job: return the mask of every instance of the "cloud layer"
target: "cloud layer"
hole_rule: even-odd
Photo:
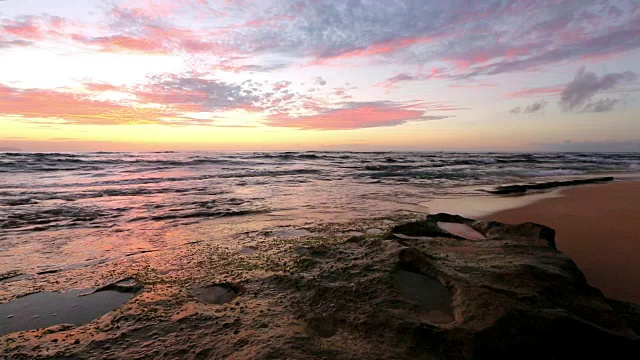
[[[452,117],[441,113],[464,109],[448,103],[411,101],[394,101],[344,102],[346,89],[340,88],[340,99],[336,100],[332,90],[310,94],[295,92],[289,89],[291,83],[284,81],[272,83],[256,82],[249,80],[237,84],[191,74],[164,74],[149,77],[146,83],[129,87],[120,87],[103,83],[85,82],[82,89],[21,89],[0,85],[0,115],[13,116],[20,120],[42,123],[42,119],[55,120],[59,124],[106,125],[140,124],[189,125],[216,125],[216,117],[209,114],[236,111],[261,114],[264,118],[263,124],[276,127],[290,127],[308,130],[341,130],[400,125],[410,121],[436,120]],[[116,93],[118,100],[109,100]]]
[[[116,86],[82,78],[82,88],[34,88],[0,85],[0,114],[37,119],[52,119],[74,124],[115,124],[148,123],[176,125],[213,125],[220,114],[252,113],[266,126],[327,130],[341,130],[400,125],[411,122],[455,117],[464,106],[427,99],[434,94],[420,91],[396,95],[396,90],[409,83],[429,89],[431,83],[444,82],[444,89],[498,87],[498,81],[515,72],[531,76],[558,65],[574,68],[586,61],[596,61],[640,51],[640,4],[635,0],[568,0],[564,1],[530,0],[445,1],[433,0],[245,0],[239,1],[215,0],[115,0],[102,3],[94,21],[39,13],[0,18],[0,55],[13,50],[54,48],[67,54],[132,55],[156,56],[184,60],[186,71],[150,75],[143,83]],[[617,97],[601,95],[638,79],[634,71],[614,72],[600,76],[581,68],[570,83],[527,87],[506,95],[510,98],[560,96],[559,106],[563,111],[600,113],[615,110],[623,102]],[[332,83],[341,75],[335,69],[358,72],[365,66],[370,67],[365,81],[372,89]],[[511,109],[512,114],[543,113],[550,102],[542,99]]]
[[[640,12],[637,2],[630,0],[579,0],[557,1],[507,0],[472,1],[462,0],[445,1],[405,0],[376,1],[372,0],[354,0],[343,2],[328,0],[276,0],[227,2],[214,9],[208,1],[185,0],[177,2],[153,0],[149,1],[131,1],[108,8],[105,26],[93,26],[51,16],[32,16],[2,20],[0,46],[20,46],[48,40],[68,41],[100,51],[129,51],[145,53],[210,54],[218,58],[219,64],[230,71],[259,69],[266,64],[249,64],[241,61],[259,55],[275,55],[288,57],[290,63],[320,65],[362,59],[379,62],[415,64],[438,63],[446,70],[442,75],[457,79],[532,70],[565,61],[613,56],[640,48]]]

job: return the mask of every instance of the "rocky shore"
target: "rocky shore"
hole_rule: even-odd
[[[606,298],[599,290],[588,285],[586,279],[572,260],[556,249],[553,229],[532,223],[510,225],[489,221],[478,221],[454,215],[439,214],[393,227],[387,231],[371,231],[362,235],[308,236],[292,241],[271,237],[237,249],[196,243],[165,262],[189,262],[189,270],[155,271],[141,266],[131,273],[121,269],[111,274],[122,278],[101,284],[99,291],[135,292],[135,296],[119,308],[80,328],[66,325],[0,336],[0,357],[11,359],[52,358],[61,359],[134,358],[235,359],[489,359],[640,358],[640,306]]]

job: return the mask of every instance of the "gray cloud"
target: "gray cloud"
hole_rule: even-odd
[[[510,113],[515,114],[529,114],[541,112],[544,110],[548,103],[546,100],[539,100],[523,108],[519,106],[510,110]]]
[[[247,106],[252,106],[261,100],[261,94],[255,92],[252,88],[252,83],[235,84],[213,79],[204,78],[193,75],[185,75],[164,74],[149,77],[150,83],[135,92],[136,95],[146,100],[162,104],[175,105],[196,105],[201,106],[203,111],[209,111],[231,109]]]
[[[433,62],[446,65],[447,71],[439,77],[459,79],[535,69],[570,60],[618,54],[640,48],[640,28],[635,0],[570,0],[562,1],[494,0],[479,1],[397,0],[380,1],[370,0],[266,0],[260,2],[238,1],[226,2],[224,11],[239,17],[237,23],[221,29],[200,19],[192,23],[196,31],[172,24],[170,19],[116,6],[108,8],[108,24],[98,33],[64,34],[79,43],[114,51],[120,49],[154,52],[171,52],[188,55],[202,53],[210,54],[220,61],[236,57],[247,58],[256,55],[273,55],[280,60],[283,54],[286,61],[268,66],[227,64],[226,71],[271,71],[312,58],[313,64],[362,57],[374,57],[381,63],[423,64]],[[188,6],[181,7],[181,15],[191,14],[195,9],[216,12],[204,1],[190,1]],[[18,46],[19,34],[0,40],[0,46]]]
[[[0,48],[7,48],[21,46],[28,46],[32,44],[33,44],[33,42],[24,40],[0,40]]]
[[[619,99],[603,98],[605,99],[601,99],[591,102],[587,103],[581,110],[583,112],[591,112],[600,113],[612,111],[619,102]]]
[[[573,80],[569,83],[561,94],[561,98],[559,102],[560,107],[565,111],[570,111],[577,110],[584,106],[596,94],[603,91],[612,89],[621,84],[633,81],[638,78],[636,74],[629,71],[618,73],[613,73],[600,76],[594,73],[585,71],[582,67],[578,71]],[[611,110],[617,101],[609,99],[604,99],[594,103],[589,103],[582,111],[589,111],[602,112]]]
[[[544,100],[539,100],[541,101],[537,101],[532,104],[528,105],[522,112],[526,114],[530,113],[534,113],[542,111],[546,106],[548,103]]]
[[[355,0],[344,2],[326,0],[280,1],[271,4],[268,11],[271,17],[285,16],[289,19],[272,27],[239,31],[243,39],[250,38],[244,51],[270,51],[292,55],[310,55],[321,61],[370,55],[386,56],[389,60],[420,64],[433,61],[449,62],[454,73],[451,77],[463,78],[527,70],[568,60],[619,53],[640,48],[640,29],[633,17],[633,1],[624,0],[612,2],[591,0],[573,0],[558,2],[519,0],[455,1],[394,0],[384,1]],[[585,21],[593,18],[604,18],[600,23]],[[571,34],[581,34],[571,39]]]
[[[598,35],[573,43],[568,44],[558,43],[555,47],[545,41],[538,49],[530,48],[525,51],[530,51],[530,55],[521,57],[514,60],[500,59],[496,62],[486,65],[477,65],[455,76],[459,78],[466,78],[484,75],[494,75],[533,69],[573,59],[595,57],[611,54],[616,54],[640,48],[640,28],[631,28],[629,29],[615,30]],[[500,54],[499,49],[494,49],[486,52]],[[511,45],[517,45],[516,41]]]
[[[321,77],[317,77],[313,79],[316,85],[323,86],[327,84],[326,80],[325,80]]]

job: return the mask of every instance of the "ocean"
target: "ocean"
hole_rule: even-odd
[[[488,196],[483,190],[499,185],[622,174],[640,175],[640,154],[540,153],[494,153],[308,152],[154,152],[142,153],[96,152],[92,153],[0,153],[0,273],[19,269],[27,273],[38,273],[112,261],[132,254],[156,251],[176,245],[176,237],[182,245],[208,235],[203,226],[212,222],[218,225],[213,236],[222,237],[257,228],[269,229],[291,235],[301,235],[310,224],[385,217],[392,219],[399,214],[423,214],[430,210],[424,204],[432,199]]]

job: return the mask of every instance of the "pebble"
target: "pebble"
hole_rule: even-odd
[[[9,318],[9,319],[14,317],[14,315],[8,315],[7,318]]]

